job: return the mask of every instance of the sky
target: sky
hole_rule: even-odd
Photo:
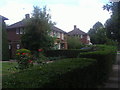
[[[24,17],[25,19],[25,14],[28,14],[29,12],[30,16],[33,10],[33,6],[39,6],[40,8],[44,8],[42,7],[47,6],[47,9],[50,9],[50,12],[49,12],[52,18],[52,21],[57,23],[54,25],[61,29],[67,32],[73,30],[75,24],[81,31],[88,32],[92,27],[95,23],[99,21],[100,22],[103,24],[104,24],[106,20],[110,18],[110,13],[102,8],[103,6],[104,5],[110,1],[108,0],[0,0],[0,15],[7,17],[9,20],[6,21],[6,24],[10,25],[22,20]]]

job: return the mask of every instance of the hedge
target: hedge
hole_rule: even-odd
[[[96,64],[96,60],[92,59],[78,58],[70,58],[72,59],[67,58],[69,59],[59,60],[52,63],[46,64],[42,66],[37,66],[31,69],[17,73],[13,74],[9,76],[4,76],[3,79],[3,83],[2,81],[3,88],[88,88],[92,87],[92,88],[97,86],[94,78],[96,74],[96,72],[94,72],[95,64]]]
[[[116,59],[116,51],[117,51],[116,47],[110,46],[100,45],[95,46],[101,48],[97,51],[91,52],[80,53],[78,57],[82,58],[86,57],[84,58],[89,58],[96,59],[97,63],[96,64],[96,68],[94,70],[97,72],[96,77],[96,82],[99,84],[101,84],[107,80],[111,71],[112,71],[112,66]]]
[[[72,58],[76,58],[79,54],[79,53],[91,51],[91,49],[84,50],[76,49],[70,49],[66,50],[51,50],[45,51],[46,56],[49,57],[61,57]]]

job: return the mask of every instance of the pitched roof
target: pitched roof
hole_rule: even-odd
[[[7,20],[9,19],[3,16],[1,14],[0,17],[2,17],[3,20]]]
[[[83,35],[88,34],[84,32],[78,28],[77,28],[73,30],[69,32],[68,31],[68,35]]]
[[[24,25],[26,24],[22,21],[18,21],[20,22],[17,22],[7,27],[8,29],[13,28],[17,28],[26,26]]]
[[[25,26],[25,22],[24,21],[20,21],[18,22],[17,22],[7,27],[7,29],[15,28],[24,27]],[[66,33],[66,32],[60,29],[55,26],[52,26],[52,30],[57,32]]]
[[[62,30],[61,29],[56,27],[57,26],[52,26],[52,30],[58,32],[65,33],[66,35],[66,32]]]

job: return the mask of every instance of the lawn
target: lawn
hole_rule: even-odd
[[[17,63],[15,62],[2,62],[2,73],[1,71],[2,75],[8,75],[12,73],[17,72],[17,69],[16,71],[15,66],[17,66]]]

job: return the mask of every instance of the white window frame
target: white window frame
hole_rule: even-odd
[[[61,39],[64,40],[64,35],[65,34],[61,33],[61,37],[62,35]]]
[[[16,34],[20,34],[20,31],[18,27],[16,30]]]
[[[9,51],[11,48],[11,44],[9,44]]]
[[[81,35],[81,38],[83,38],[83,35]]]
[[[20,49],[20,44],[17,44],[16,47],[18,49]]]
[[[90,41],[90,37],[88,36],[87,35],[87,40]]]
[[[23,28],[20,28],[20,34],[23,34]]]

